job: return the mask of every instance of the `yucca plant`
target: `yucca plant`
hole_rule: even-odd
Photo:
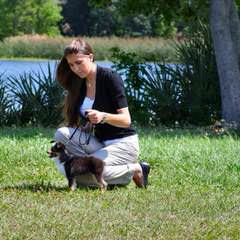
[[[55,76],[51,70],[50,64],[48,62],[48,69],[47,73],[44,72],[42,68],[34,75],[35,81],[38,85],[41,93],[42,99],[42,113],[40,119],[41,124],[44,126],[55,126],[62,122],[63,120],[62,113],[61,115],[63,104],[62,105],[63,95],[63,89],[58,83],[55,78]]]
[[[15,105],[20,114],[20,122],[22,125],[33,124],[37,124],[41,111],[41,105],[42,99],[41,92],[36,82],[31,73],[29,74],[25,73],[16,77],[18,76],[9,76],[7,80],[8,82],[8,86],[9,92],[13,100],[14,98],[15,100]]]
[[[0,126],[6,125],[7,123],[8,114],[11,106],[11,102],[8,95],[6,91],[6,87],[5,87],[3,79],[4,75],[4,73],[0,73]]]
[[[112,48],[112,55],[114,59],[114,63],[113,68],[121,74],[124,80],[125,90],[128,101],[128,104],[131,111],[132,119],[140,124],[144,124],[149,123],[149,119],[151,118],[151,113],[146,110],[147,106],[147,102],[145,100],[145,96],[143,83],[141,77],[141,73],[144,69],[144,65],[136,54],[122,51],[118,48]]]
[[[184,41],[184,42],[177,44],[176,50],[178,62],[180,62],[183,66],[183,71],[181,81],[181,87],[182,91],[181,96],[181,110],[187,121],[194,124],[207,124],[211,123],[212,119],[220,117],[221,106],[220,89],[217,70],[216,62],[209,27],[199,22],[190,39]]]
[[[114,67],[125,77],[125,83],[128,100],[132,109],[133,118],[142,123],[152,123],[155,125],[162,124],[171,124],[177,121],[180,123],[187,123],[199,125],[206,124],[210,124],[214,118],[220,118],[221,103],[219,83],[213,47],[208,26],[199,23],[199,26],[194,31],[190,39],[178,44],[176,48],[179,65],[172,65],[161,63],[149,64],[145,64],[143,59],[139,59],[136,54],[123,52],[118,49],[114,50],[115,63]]]
[[[145,64],[145,66],[142,70],[141,81],[143,85],[146,104],[147,108],[146,111],[150,111],[148,112],[151,113],[151,122],[155,125],[159,125],[159,123],[166,125],[173,124],[177,121],[181,121],[180,110],[180,98],[181,90],[180,81],[182,72],[180,67],[162,63],[156,63],[154,64]]]
[[[144,59],[139,59],[136,54],[124,52],[117,49],[113,49],[113,55],[115,59],[114,67],[123,76],[127,98],[132,115],[132,118],[141,124],[146,124],[157,125],[162,124],[169,125],[181,120],[179,105],[180,86],[179,86],[181,75],[181,71],[180,67],[162,63],[144,63]]]
[[[19,113],[20,123],[22,125],[32,125],[55,126],[61,122],[61,110],[62,90],[55,80],[54,75],[51,71],[50,65],[48,62],[48,71],[46,74],[40,67],[40,71],[31,73],[25,73],[17,77],[13,76],[8,77],[8,88],[11,95],[12,99],[15,99],[15,106]]]

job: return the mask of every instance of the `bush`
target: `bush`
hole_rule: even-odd
[[[135,53],[127,53],[122,51],[118,48],[114,48],[112,49],[114,61],[113,69],[114,68],[124,77],[125,90],[128,100],[129,107],[134,114],[132,116],[133,120],[141,124],[145,124],[152,115],[147,110],[147,103],[143,85],[141,79],[140,75],[143,70],[143,66],[140,64],[141,60]]]
[[[181,124],[187,124],[204,125],[212,123],[215,119],[220,118],[221,112],[221,104],[220,91],[215,57],[208,27],[200,23],[191,39],[178,44],[176,48],[177,58],[180,64],[174,65],[156,62],[151,64],[146,62],[147,58],[140,58],[134,53],[129,53],[116,48],[112,49],[114,60],[114,68],[120,72],[125,79],[126,91],[133,119],[142,124],[151,124],[155,125],[164,124],[173,124],[177,122]]]
[[[170,124],[180,120],[179,112],[180,104],[179,100],[180,90],[179,84],[181,75],[180,68],[173,68],[171,64],[157,63],[144,63],[145,59],[141,59],[134,53],[129,53],[122,51],[115,47],[113,50],[114,63],[113,68],[119,72],[123,76],[129,107],[130,108],[133,120],[143,125],[149,124],[151,125]]]
[[[52,73],[51,74],[50,64],[48,64],[48,73],[46,74],[41,70],[36,73],[25,74],[18,76],[20,77],[11,76],[7,78],[9,91],[11,92],[10,98],[15,100],[13,115],[15,115],[16,119],[16,124],[21,126],[32,125],[55,126],[62,122],[61,108],[62,108],[61,104],[63,97],[63,91],[59,84],[56,81]]]
[[[181,104],[182,114],[187,122],[194,124],[208,124],[221,117],[221,105],[220,88],[216,63],[209,27],[199,22],[197,26],[197,30],[193,33],[191,38],[181,43],[176,45],[177,60],[184,65],[181,80]]]
[[[166,125],[172,125],[182,120],[182,116],[180,115],[181,105],[181,88],[180,81],[182,76],[181,75],[182,72],[180,67],[162,63],[156,63],[152,64],[146,64],[142,72],[141,80],[143,84],[145,95],[147,99],[147,110],[151,115],[149,123],[155,125],[160,125],[160,123]]]
[[[7,93],[6,92],[6,87],[3,82],[3,73],[0,73],[0,126],[3,126],[7,124],[8,118],[8,113],[11,106],[11,102]]]

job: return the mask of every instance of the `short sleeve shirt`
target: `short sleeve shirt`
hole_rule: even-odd
[[[100,111],[108,113],[117,114],[117,110],[123,108],[128,107],[127,99],[125,94],[123,81],[119,74],[111,69],[101,67],[97,66],[96,86],[95,99],[94,103],[92,108]],[[101,141],[110,140],[124,137],[136,134],[135,130],[131,126],[127,128],[122,128],[113,126],[109,124],[105,123],[106,124],[97,124],[95,127],[95,134],[97,138]],[[84,99],[86,95],[86,86],[87,85],[83,86],[82,99]]]

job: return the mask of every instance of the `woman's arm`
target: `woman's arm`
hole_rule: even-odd
[[[127,107],[116,110],[119,113],[115,114],[107,113],[91,109],[87,110],[88,113],[87,116],[89,119],[91,123],[96,124],[100,123],[102,120],[105,123],[118,127],[126,128],[130,126],[131,122],[131,119],[128,107]]]

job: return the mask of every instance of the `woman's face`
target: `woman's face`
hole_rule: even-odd
[[[81,78],[86,78],[89,74],[92,68],[93,60],[93,56],[92,54],[86,55],[78,53],[77,54],[73,53],[66,56],[66,58],[71,70],[78,76]]]

